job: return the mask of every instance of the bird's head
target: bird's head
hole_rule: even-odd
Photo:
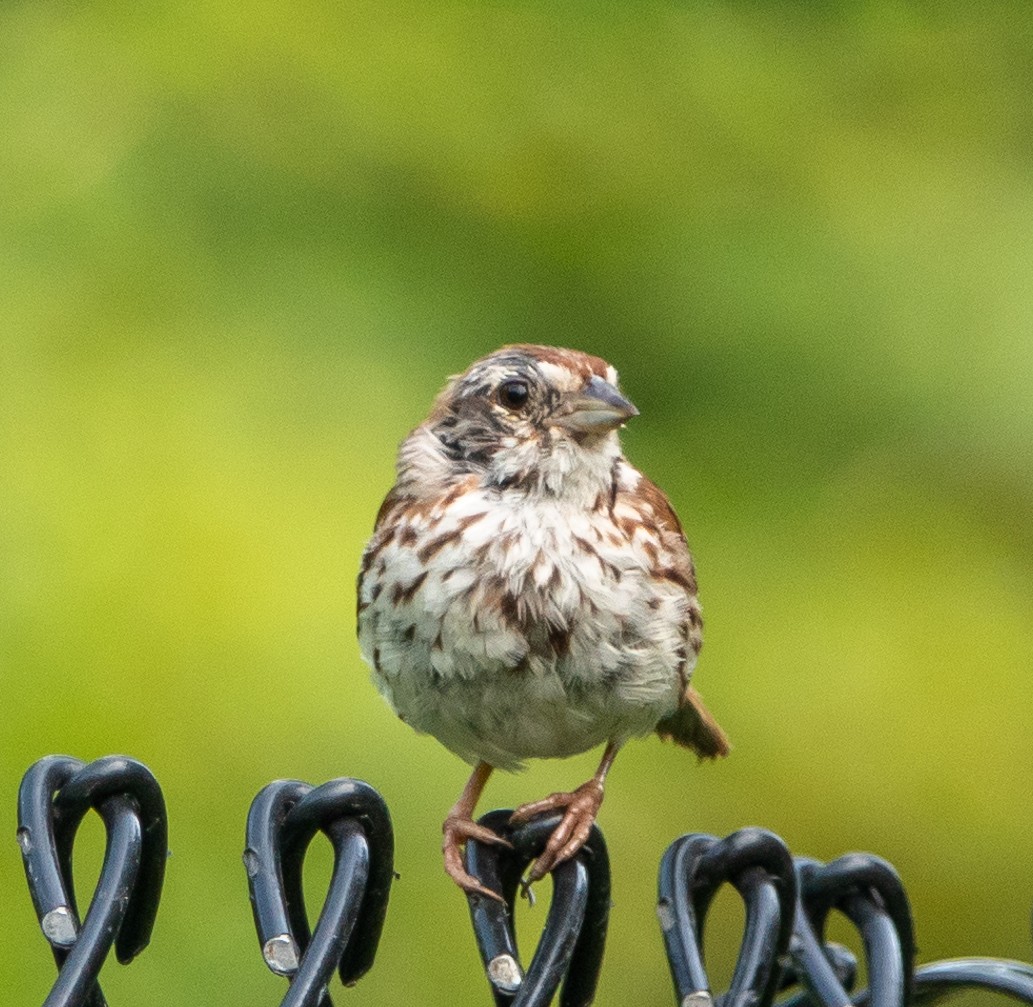
[[[456,472],[478,472],[486,485],[559,495],[591,490],[609,477],[613,462],[621,453],[616,430],[639,411],[618,390],[616,370],[601,359],[577,351],[532,345],[508,345],[475,362],[463,374],[453,377],[439,396],[423,429],[432,434]]]

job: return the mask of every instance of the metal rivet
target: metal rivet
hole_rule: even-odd
[[[290,975],[296,972],[299,966],[299,959],[297,946],[291,937],[285,933],[271,938],[264,944],[262,951],[264,959],[268,967],[274,972],[281,975]]]
[[[493,986],[501,992],[510,993],[516,992],[522,984],[523,976],[519,965],[510,954],[500,954],[491,960],[487,966],[487,974]]]
[[[59,906],[47,912],[40,922],[42,931],[51,944],[63,947],[71,947],[77,939],[77,927],[75,919],[70,909],[65,906]]]

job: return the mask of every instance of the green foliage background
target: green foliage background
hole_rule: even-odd
[[[400,439],[422,416],[445,376],[507,340],[578,346],[611,359],[642,414],[625,433],[627,453],[673,495],[697,555],[708,631],[697,683],[737,743],[731,759],[705,767],[653,739],[629,747],[617,764],[602,817],[616,868],[615,908],[600,1004],[670,1002],[653,905],[656,861],[677,834],[763,824],[812,857],[870,848],[896,863],[911,891],[923,958],[976,953],[1028,957],[1033,601],[1033,282],[1033,27],[1027,3],[511,4],[209,3],[6,3],[0,13],[0,297],[0,797],[8,822],[0,859],[4,936],[0,1004],[40,1003],[53,971],[25,892],[13,829],[16,784],[28,764],[47,753],[136,755],[158,774],[170,808],[173,855],[153,946],[128,970],[109,965],[104,983],[112,1003],[277,1003],[282,989],[257,956],[240,857],[247,804],[269,778],[361,776],[383,790],[395,817],[400,874],[377,967],[343,1002],[487,1003],[463,902],[439,869],[438,825],[466,775],[460,762],[397,722],[370,688],[353,639],[353,577]],[[595,754],[493,782],[485,806],[507,806],[583,780]],[[713,934],[733,938],[741,918],[727,899]],[[100,856],[83,855],[84,892]],[[717,977],[732,959],[715,949]]]

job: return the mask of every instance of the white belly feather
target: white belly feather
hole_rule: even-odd
[[[462,758],[514,770],[526,758],[568,756],[605,742],[647,733],[677,706],[685,654],[686,593],[679,585],[647,574],[657,541],[640,527],[631,540],[607,512],[574,510],[551,498],[528,501],[478,489],[458,495],[446,508],[413,511],[378,533],[370,544],[360,588],[359,642],[377,687],[400,716],[417,730],[431,734]],[[692,653],[683,673],[691,671]]]

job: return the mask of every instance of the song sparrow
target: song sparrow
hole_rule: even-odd
[[[528,877],[533,883],[583,846],[602,802],[604,778],[624,741],[653,731],[708,758],[728,753],[728,740],[689,683],[702,638],[694,567],[681,527],[664,493],[623,458],[616,430],[638,411],[618,390],[616,371],[602,359],[567,349],[513,344],[488,355],[448,382],[427,418],[400,445],[396,483],[383,502],[361,564],[358,587],[358,632],[361,650],[378,689],[405,723],[434,737],[476,767],[443,825],[445,870],[464,890],[494,896],[464,869],[459,848],[470,838],[499,843],[499,837],[472,821],[475,805],[493,769],[517,770],[527,758],[569,756],[606,743],[595,777],[572,792],[558,793],[518,808],[512,819],[519,823],[543,811],[564,808],[565,814]]]

